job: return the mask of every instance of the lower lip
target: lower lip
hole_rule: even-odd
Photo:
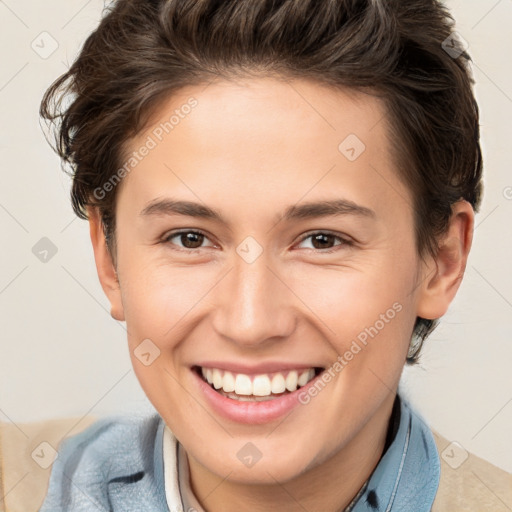
[[[240,401],[226,397],[217,392],[192,369],[195,380],[201,392],[214,410],[226,418],[239,423],[248,424],[262,424],[270,422],[279,418],[289,413],[298,405],[302,405],[298,398],[301,393],[307,392],[308,387],[314,384],[316,380],[321,374],[316,376],[304,386],[295,391],[278,398],[258,402]]]

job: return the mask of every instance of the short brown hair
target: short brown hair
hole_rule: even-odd
[[[398,173],[413,193],[417,250],[422,257],[427,251],[435,255],[438,237],[446,230],[451,214],[451,205],[464,198],[478,211],[481,198],[482,157],[479,141],[479,112],[472,88],[474,82],[469,69],[470,58],[454,32],[454,21],[446,7],[435,0],[187,0],[117,0],[107,9],[99,26],[87,39],[70,69],[53,83],[42,99],[40,115],[57,126],[54,147],[66,165],[71,166],[73,181],[71,195],[73,209],[80,218],[87,218],[87,205],[98,207],[110,251],[115,259],[115,188],[99,199],[93,193],[114,176],[122,164],[127,141],[139,133],[160,103],[182,87],[241,76],[271,76],[309,79],[333,87],[353,88],[383,98],[388,114],[387,122],[393,133],[393,154]],[[436,325],[437,321],[418,318],[413,331],[422,342]],[[410,365],[417,361],[419,351],[406,360]]]

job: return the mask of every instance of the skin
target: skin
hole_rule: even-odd
[[[439,318],[445,313],[459,286],[471,244],[474,220],[472,207],[464,200],[454,204],[452,219],[435,258],[421,259],[416,251],[411,193],[397,175],[390,152],[384,106],[374,97],[351,91],[334,90],[306,80],[282,81],[272,78],[251,79],[241,82],[224,81],[183,89],[162,104],[146,129],[126,145],[130,151],[137,151],[154,129],[193,96],[199,103],[123,180],[118,190],[115,266],[107,247],[97,211],[89,208],[91,238],[100,282],[111,304],[112,317],[127,323],[129,345],[134,371],[148,397],[187,452],[192,489],[207,512],[287,510],[334,511],[348,505],[382,457],[391,411],[416,317]],[[221,418],[196,390],[190,368],[200,360],[237,361],[249,364],[278,360],[327,367],[347,351],[360,332],[372,325],[396,302],[403,308],[307,405],[297,406],[287,418],[261,425],[243,425]],[[374,217],[349,214],[277,222],[276,218],[290,205],[342,198],[373,210]],[[168,197],[196,202],[218,210],[229,223],[180,215],[141,216],[141,212],[151,201]],[[367,149],[352,163],[337,148],[350,133],[365,143]],[[160,349],[160,356],[149,366],[142,365],[133,352],[148,337]],[[249,235],[263,248],[263,253],[250,265],[235,250]],[[263,457],[250,469],[240,462],[236,454],[248,441],[257,446]],[[172,230],[201,230],[206,234],[193,246],[180,236],[165,239]],[[352,241],[352,245],[334,237],[319,245],[304,235],[326,230]]]

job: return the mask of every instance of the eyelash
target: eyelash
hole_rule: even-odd
[[[338,239],[341,243],[329,249],[310,249],[316,252],[327,254],[335,252],[342,247],[349,247],[354,245],[353,241],[334,232],[326,230],[328,231],[314,231],[306,233],[298,242],[301,243],[310,238],[316,235],[329,235]],[[168,233],[160,243],[170,244],[170,240],[180,235],[190,233],[201,235],[208,239],[207,234],[199,230],[194,230],[186,229]],[[175,250],[191,253],[206,248],[202,247],[191,249],[178,247],[172,249]]]

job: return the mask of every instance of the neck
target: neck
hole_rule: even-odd
[[[209,512],[262,512],[281,508],[290,512],[336,512],[343,511],[352,501],[378,464],[384,452],[395,396],[392,392],[371,419],[347,444],[337,451],[322,458],[320,463],[313,460],[303,472],[289,481],[270,484],[250,484],[235,482],[212,473],[191,456],[187,455],[189,464],[191,488],[205,510]]]

